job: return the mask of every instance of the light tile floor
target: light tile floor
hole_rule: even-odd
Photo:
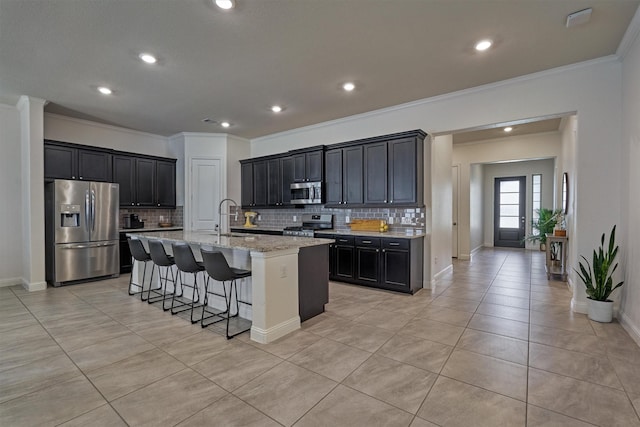
[[[564,283],[546,281],[542,253],[514,250],[484,249],[469,262],[455,262],[453,271],[440,281],[435,291],[424,290],[412,296],[335,283],[330,284],[330,302],[325,313],[304,323],[302,329],[268,346],[253,343],[246,333],[230,341],[213,331],[203,329],[126,294],[127,277],[30,293],[18,287],[0,288],[0,426],[66,425],[73,426],[163,425],[284,426],[640,426],[640,349],[618,323],[599,324],[569,310],[570,295]]]

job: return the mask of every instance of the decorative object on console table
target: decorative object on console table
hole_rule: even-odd
[[[545,208],[541,208],[536,210],[538,217],[532,220],[531,223],[532,233],[525,237],[525,241],[540,242],[540,250],[542,251],[546,250],[547,236],[552,233],[557,223],[557,219],[561,212],[560,208],[553,210]]]
[[[593,264],[590,264],[588,260],[583,256],[580,257],[585,261],[586,266],[579,262],[580,271],[576,271],[586,287],[586,292],[588,296],[588,317],[592,320],[600,322],[611,322],[613,317],[613,301],[609,300],[610,294],[617,288],[623,285],[623,281],[613,286],[613,275],[619,265],[614,262],[618,251],[618,247],[615,243],[615,234],[616,226],[614,225],[611,232],[608,246],[605,253],[605,233],[602,234],[600,247],[593,251]]]

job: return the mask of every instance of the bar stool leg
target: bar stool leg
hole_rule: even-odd
[[[144,291],[144,284],[146,276],[147,265],[147,261],[144,261],[143,273],[142,284],[134,283],[133,278],[133,266],[130,275],[130,279],[129,283],[128,294],[132,296],[137,294],[141,294],[141,299],[142,299]],[[132,286],[135,286],[141,289],[139,292],[132,292],[131,289]],[[132,256],[132,266],[135,262],[139,262],[140,261],[136,261]],[[152,270],[153,272],[153,268],[152,266]]]

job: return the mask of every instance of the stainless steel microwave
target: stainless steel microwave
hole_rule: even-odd
[[[293,183],[290,185],[291,193],[291,204],[323,204],[322,197],[322,182],[302,182],[300,183]]]

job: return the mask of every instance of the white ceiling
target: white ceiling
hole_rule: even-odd
[[[640,0],[237,0],[236,10],[223,12],[206,0],[0,0],[0,102],[15,103],[21,94],[49,100],[46,111],[88,119],[163,135],[185,132],[227,132],[251,138],[416,100],[608,55],[615,54]],[[564,26],[566,14],[592,6],[591,23],[569,29]],[[496,41],[492,49],[481,54],[472,50],[476,40],[487,37]],[[151,67],[136,58],[141,50],[159,55],[159,63]],[[226,131],[214,123],[200,122],[205,116],[215,121],[229,120],[233,126]],[[113,87],[114,94],[106,98],[94,90],[99,84]],[[359,87],[352,93],[344,93],[339,86],[350,79]],[[283,105],[286,110],[276,116],[268,108],[273,104]]]

